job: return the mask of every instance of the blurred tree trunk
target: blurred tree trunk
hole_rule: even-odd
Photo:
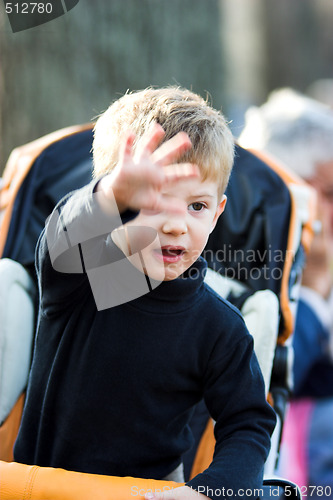
[[[244,111],[253,103],[260,103],[265,99],[266,93],[265,66],[266,68],[265,35],[263,13],[263,0],[220,0],[221,12],[221,37],[224,54],[226,73],[226,90],[230,116],[233,120],[232,127],[236,136],[240,134],[240,128],[243,124]]]
[[[12,148],[61,127],[90,120],[107,107],[111,101],[123,94],[128,89],[136,90],[151,85],[179,84],[188,87],[204,95],[209,90],[215,107],[220,107],[224,99],[224,73],[221,43],[219,33],[219,9],[218,0],[80,0],[79,4],[64,16],[39,27],[13,34],[6,16],[1,19],[0,40],[1,80],[0,94],[1,162],[2,167]]]
[[[266,0],[264,4],[264,20],[266,28],[266,41],[267,59],[269,63],[266,68],[267,85],[269,90],[283,86],[290,86],[304,92],[313,81],[319,78],[333,78],[333,5],[332,0],[293,0],[278,0]]]

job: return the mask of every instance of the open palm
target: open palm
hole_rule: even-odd
[[[199,170],[196,165],[189,163],[175,163],[191,146],[191,142],[186,133],[181,132],[166,142],[159,146],[165,134],[163,128],[156,123],[150,132],[143,136],[140,146],[134,155],[133,146],[135,135],[129,131],[126,135],[121,149],[119,162],[112,175],[112,188],[120,205],[135,210],[145,209],[162,211],[169,210],[176,212],[181,212],[185,210],[184,202],[176,198],[163,196],[163,190],[179,180],[189,179],[199,176]]]

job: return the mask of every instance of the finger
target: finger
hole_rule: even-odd
[[[127,131],[124,135],[121,144],[119,157],[121,162],[130,158],[132,158],[133,154],[133,146],[135,138],[135,134],[131,131]]]
[[[187,210],[187,203],[179,198],[161,194],[157,199],[152,202],[147,201],[147,203],[141,204],[140,210],[147,215],[154,215],[161,212],[167,212],[179,214],[184,215]]]
[[[182,154],[189,150],[192,146],[192,144],[188,136],[185,132],[179,132],[179,133],[160,146],[151,156],[151,161],[157,165],[164,166],[169,164],[175,161],[180,158]]]
[[[144,497],[145,499],[146,500],[156,500],[157,498],[155,494],[151,492],[147,492],[149,493],[146,493]]]
[[[177,164],[174,164],[163,167],[163,171],[165,175],[165,179],[164,183],[171,184],[178,181],[200,177],[200,171],[198,166],[194,164],[188,163],[181,163]]]
[[[162,196],[158,204],[158,210],[162,212],[167,212],[176,214],[183,215],[186,213],[187,209],[187,205],[185,201],[175,197],[172,197]]]
[[[132,255],[141,251],[153,243],[158,235],[156,229],[146,226],[133,226],[125,223],[125,225],[113,231],[112,235],[113,234],[117,233],[117,238],[122,241],[122,246],[123,248],[127,247],[128,251],[128,255]]]
[[[165,135],[165,132],[161,125],[156,122],[155,121],[150,130],[145,134],[143,136],[139,144],[136,155],[138,159],[140,159],[145,156],[149,157],[156,149],[159,145]]]
[[[173,496],[172,496],[166,492],[157,492],[159,493],[151,492],[147,492],[145,495],[145,500],[162,500],[166,499],[170,500],[174,500]],[[168,491],[170,491],[169,489]]]

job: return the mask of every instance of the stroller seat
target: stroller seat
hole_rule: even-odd
[[[29,372],[34,329],[36,288],[34,282],[21,264],[9,259],[0,259],[0,315],[1,319],[0,332],[0,423],[4,422],[25,388]]]
[[[285,395],[289,393],[285,373],[271,375],[271,367],[276,364],[277,353],[276,344],[284,348],[293,327],[293,312],[290,306],[290,296],[295,303],[297,293],[293,295],[294,285],[298,283],[302,268],[302,258],[295,260],[295,252],[288,256],[288,245],[292,239],[294,245],[296,226],[299,231],[297,252],[302,256],[301,238],[304,221],[296,220],[294,201],[285,181],[264,162],[251,153],[237,146],[235,167],[230,182],[228,208],[212,234],[204,253],[211,271],[207,274],[208,283],[223,296],[229,298],[246,313],[246,320],[251,333],[255,336],[256,350],[261,360],[267,389],[273,394],[271,399],[278,412],[279,392],[278,387],[282,386]],[[33,282],[36,278],[34,272],[34,245],[46,219],[59,199],[72,190],[88,183],[91,178],[91,162],[92,124],[60,131],[36,144],[32,143],[20,151],[25,159],[23,163],[17,161],[20,155],[19,148],[10,159],[4,174],[5,197],[0,204],[3,208],[0,243],[0,257],[16,261],[23,265]],[[0,474],[7,479],[0,484],[0,498],[7,500],[29,494],[29,498],[89,498],[84,496],[85,486],[90,480],[74,475],[79,473],[7,463],[3,461],[0,465]],[[254,248],[259,251],[256,259],[243,263],[241,257],[233,261],[227,259],[222,262],[216,257],[223,244],[233,251],[240,248],[243,254]],[[281,262],[271,263],[266,250],[270,248],[281,251],[284,257]],[[8,424],[13,418],[13,410],[0,428],[0,442],[5,443],[4,435],[8,433]],[[1,460],[10,460],[12,441],[5,450],[1,444]],[[279,279],[275,279],[272,272],[265,278],[264,264],[272,271],[274,265],[280,272]],[[81,479],[72,479],[76,485],[70,493],[67,487],[71,481],[70,477]],[[91,481],[100,480],[104,487],[109,481],[100,477]],[[24,164],[24,169],[15,169],[15,164]],[[116,490],[115,498],[122,498],[120,491]],[[290,493],[289,498],[297,498],[297,487],[294,496]],[[77,490],[79,482],[82,486],[79,495]],[[258,269],[257,277],[253,272],[254,267]],[[268,320],[268,325],[263,322],[265,315]],[[265,341],[265,350],[259,353]],[[14,178],[14,188],[10,189]],[[284,362],[283,369],[287,371]]]

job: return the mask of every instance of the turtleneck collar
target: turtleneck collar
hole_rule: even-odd
[[[130,305],[142,309],[148,310],[154,312],[177,312],[188,308],[192,306],[194,302],[200,298],[200,289],[203,284],[207,269],[207,263],[201,256],[197,261],[193,263],[191,267],[175,280],[164,281],[159,285],[148,293],[130,302]]]

